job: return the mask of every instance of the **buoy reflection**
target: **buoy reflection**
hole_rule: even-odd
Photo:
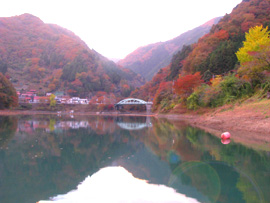
[[[221,139],[221,143],[224,144],[229,144],[231,142],[230,139]]]

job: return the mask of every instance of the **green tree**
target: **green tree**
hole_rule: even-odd
[[[0,61],[0,73],[1,71],[4,75],[6,73],[8,68],[7,64]]]
[[[170,81],[177,78],[183,66],[183,62],[184,60],[192,50],[192,46],[190,45],[186,46],[185,44],[182,49],[179,51],[172,57],[170,69],[170,73],[166,78],[167,81]]]
[[[1,73],[0,74],[0,109],[8,108],[17,106],[18,104],[18,97],[16,91],[13,86],[11,82]]]

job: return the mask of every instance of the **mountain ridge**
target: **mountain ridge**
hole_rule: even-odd
[[[184,45],[188,45],[196,42],[200,37],[209,32],[213,24],[217,23],[222,17],[217,17],[208,21],[202,25],[190,30],[185,32],[178,36],[172,39],[168,40],[164,42],[159,42],[140,47],[133,52],[128,55],[123,59],[118,62],[117,64],[123,67],[130,69],[139,74],[144,76],[149,81],[154,75],[156,73],[163,67],[167,66],[169,64],[172,57],[175,52],[181,49]]]

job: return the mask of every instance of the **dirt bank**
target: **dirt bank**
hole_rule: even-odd
[[[238,142],[253,147],[263,149],[270,150],[270,100],[254,101],[250,100],[242,104],[229,105],[213,110],[209,110],[201,114],[191,112],[182,114],[172,115],[159,115],[159,117],[165,117],[176,120],[184,120],[193,126],[201,128],[215,135],[220,137],[221,133],[227,131],[231,133],[233,141]]]

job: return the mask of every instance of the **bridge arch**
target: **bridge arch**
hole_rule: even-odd
[[[133,98],[127,98],[125,99],[124,99],[120,101],[114,105],[116,108],[117,109],[123,105],[146,105],[147,112],[148,114],[151,110],[151,107],[153,103],[154,102],[147,102],[141,99]]]
[[[115,103],[115,107],[117,105],[137,105],[135,104],[142,105],[151,104],[152,106],[153,102],[147,102],[143,100],[135,98],[127,98],[125,99],[124,99],[120,101],[116,104]]]

